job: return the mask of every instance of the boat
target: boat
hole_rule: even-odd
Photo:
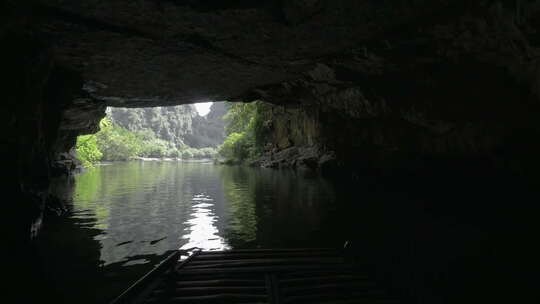
[[[122,293],[110,304],[141,303],[149,304],[160,303],[268,303],[272,304],[285,303],[363,303],[384,304],[403,303],[378,285],[373,279],[340,250],[329,248],[259,249],[239,249],[223,251],[204,251],[197,248],[188,250],[177,250],[170,254],[166,259]]]

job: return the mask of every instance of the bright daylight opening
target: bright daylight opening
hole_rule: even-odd
[[[200,116],[206,116],[210,111],[210,107],[212,106],[213,102],[205,102],[203,103],[198,103],[194,104],[195,107],[197,111]]]

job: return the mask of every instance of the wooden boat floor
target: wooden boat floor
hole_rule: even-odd
[[[135,300],[122,299],[114,303],[259,303],[363,303],[384,304],[401,303],[397,299],[391,296],[377,285],[366,273],[342,256],[341,252],[333,249],[317,249],[238,250],[224,251],[196,251],[187,259],[181,262],[177,259],[150,283],[146,282],[145,290],[138,295]]]

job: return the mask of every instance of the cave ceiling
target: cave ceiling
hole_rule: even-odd
[[[118,106],[145,106],[172,105],[206,101],[244,99],[264,97],[265,88],[281,88],[284,84],[308,78],[315,81],[328,81],[328,77],[317,75],[322,67],[330,66],[333,74],[336,65],[349,67],[361,66],[362,72],[375,73],[383,58],[376,57],[375,50],[387,50],[409,43],[421,43],[422,36],[417,34],[432,28],[436,22],[444,22],[470,7],[469,1],[429,0],[405,1],[358,0],[224,1],[123,0],[109,1],[37,0],[36,16],[41,19],[39,30],[54,43],[54,52],[58,64],[80,72],[84,80],[84,89],[109,105]],[[368,65],[362,58],[372,55]]]

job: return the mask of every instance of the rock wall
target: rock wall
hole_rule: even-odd
[[[17,224],[22,230],[15,230],[28,235],[20,240],[29,240],[29,236],[34,235],[39,228],[42,213],[48,196],[50,179],[55,176],[68,173],[75,168],[75,161],[71,152],[78,134],[93,132],[97,131],[97,121],[105,115],[105,104],[92,98],[82,90],[82,79],[68,68],[57,65],[47,43],[29,33],[12,32],[6,35],[3,63],[4,71],[11,75],[4,83],[5,101],[4,105],[6,125],[2,128],[5,147],[3,151],[6,169],[7,197],[19,198],[16,203],[9,206],[18,216],[9,219],[22,218]],[[26,52],[20,56],[20,45],[9,44],[14,39],[27,46]]]
[[[14,1],[7,1],[0,4],[0,9],[3,13],[0,23],[0,63],[3,75],[0,88],[3,93],[1,111],[3,117],[1,154],[3,161],[2,195],[3,224],[7,231],[4,242],[9,249],[10,262],[6,266],[3,273],[10,278],[10,283],[6,289],[6,298],[30,303],[36,301],[47,292],[42,279],[36,276],[36,265],[29,262],[35,260],[35,245],[33,241],[38,233],[42,224],[45,210],[64,206],[54,195],[55,186],[51,186],[51,181],[55,176],[67,173],[74,169],[75,163],[70,151],[75,142],[75,136],[82,133],[96,131],[96,122],[105,115],[105,104],[90,96],[82,90],[83,81],[80,75],[70,67],[59,64],[55,58],[53,46],[47,38],[35,32],[33,16],[28,14],[31,9],[31,3]],[[12,286],[20,287],[25,284],[36,287],[32,293],[24,294],[14,294]]]
[[[193,132],[186,134],[185,139],[186,142],[189,146],[197,148],[208,147],[216,147],[222,144],[225,139],[225,128],[227,123],[223,119],[223,118],[227,111],[226,103],[222,102],[215,102],[210,106],[210,111],[205,117],[197,116],[195,117],[192,123]]]
[[[538,2],[523,2],[518,10],[510,4],[495,2],[472,7],[457,18],[449,11],[426,24],[415,24],[414,31],[407,34],[400,32],[330,58],[314,67],[303,78],[253,90],[254,97],[282,106],[281,114],[273,118],[275,155],[279,159],[290,152],[277,155],[279,150],[293,146],[302,147],[314,145],[313,138],[320,156],[332,152],[342,165],[356,170],[429,167],[425,160],[481,160],[481,167],[504,168],[532,175],[539,167],[536,155],[540,149],[538,140],[540,133],[534,118],[540,110],[537,91],[539,64],[538,42],[534,16],[538,16]]]

